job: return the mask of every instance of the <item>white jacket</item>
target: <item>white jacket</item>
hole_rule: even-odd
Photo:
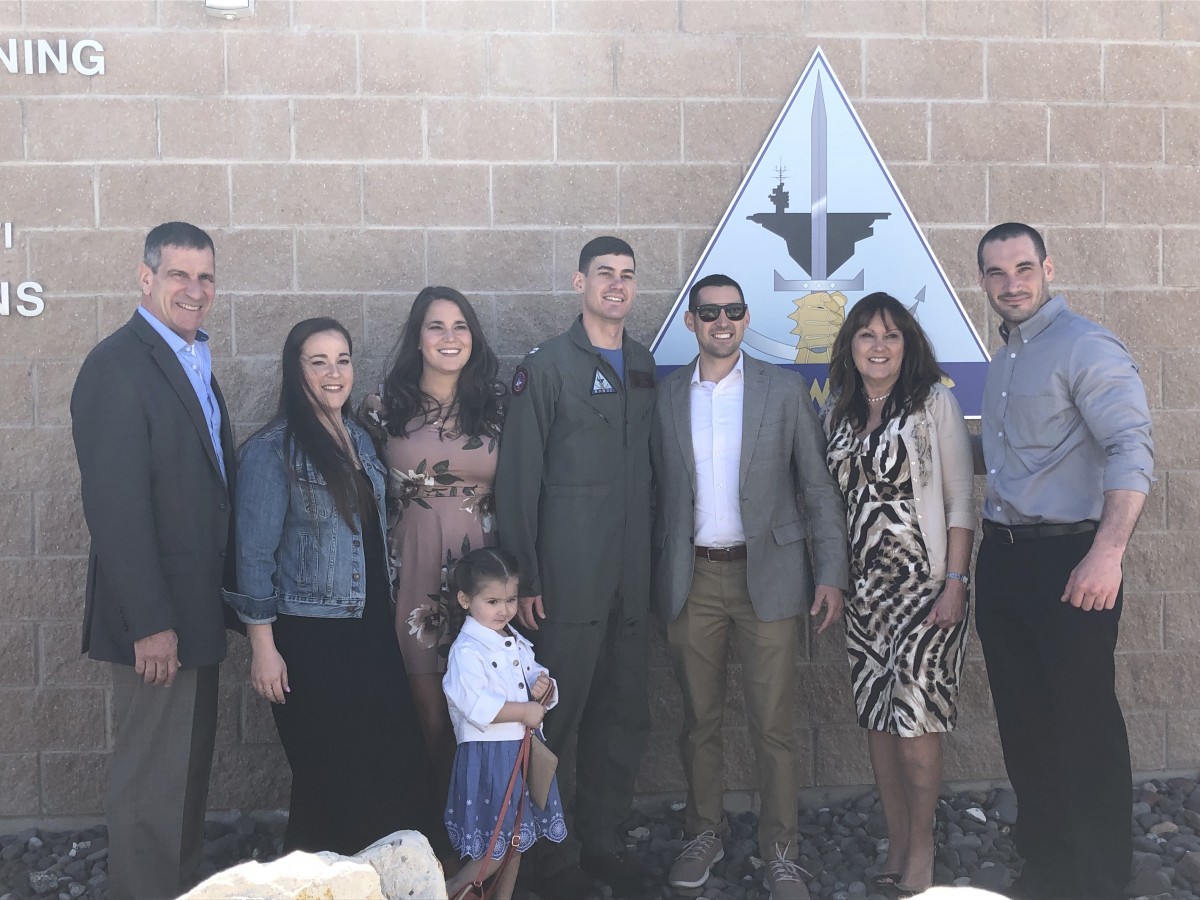
[[[526,726],[518,722],[492,724],[505,702],[527,702],[531,699],[526,689],[542,674],[549,674],[547,669],[536,662],[531,643],[510,628],[504,635],[490,629],[468,616],[460,634],[451,647],[443,685],[457,742],[522,740]],[[547,708],[553,708],[558,702],[557,684],[551,678],[552,692]]]

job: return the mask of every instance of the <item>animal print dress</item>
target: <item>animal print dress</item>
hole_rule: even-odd
[[[896,417],[872,433],[858,437],[848,421],[843,420],[830,437],[826,460],[846,499],[850,554],[851,591],[846,606],[847,644],[859,723],[862,727],[907,737],[953,730],[957,715],[957,700],[967,626],[965,620],[947,629],[923,625],[945,583],[932,579],[925,543],[919,526],[907,451],[900,434],[906,417]]]

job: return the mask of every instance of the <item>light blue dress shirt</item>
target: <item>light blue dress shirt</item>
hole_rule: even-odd
[[[136,309],[164,340],[174,353],[193,388],[204,414],[222,476],[227,481],[221,442],[221,417],[220,408],[211,386],[212,371],[211,354],[207,345],[208,337],[206,332],[199,330],[193,343],[189,343],[141,306]]]

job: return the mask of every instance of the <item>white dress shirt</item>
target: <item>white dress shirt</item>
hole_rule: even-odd
[[[742,434],[744,387],[743,358],[740,352],[735,367],[719,382],[701,381],[698,362],[689,389],[692,437],[696,471],[695,527],[694,542],[696,546],[724,548],[744,544],[745,538],[740,508],[740,457]]]

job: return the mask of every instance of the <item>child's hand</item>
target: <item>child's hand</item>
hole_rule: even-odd
[[[533,729],[540,727],[545,715],[546,710],[544,706],[537,702],[527,702],[522,704],[521,717],[520,721],[526,726]]]
[[[532,699],[544,705],[549,696],[553,686],[549,678],[545,673],[540,673],[530,692]]]

